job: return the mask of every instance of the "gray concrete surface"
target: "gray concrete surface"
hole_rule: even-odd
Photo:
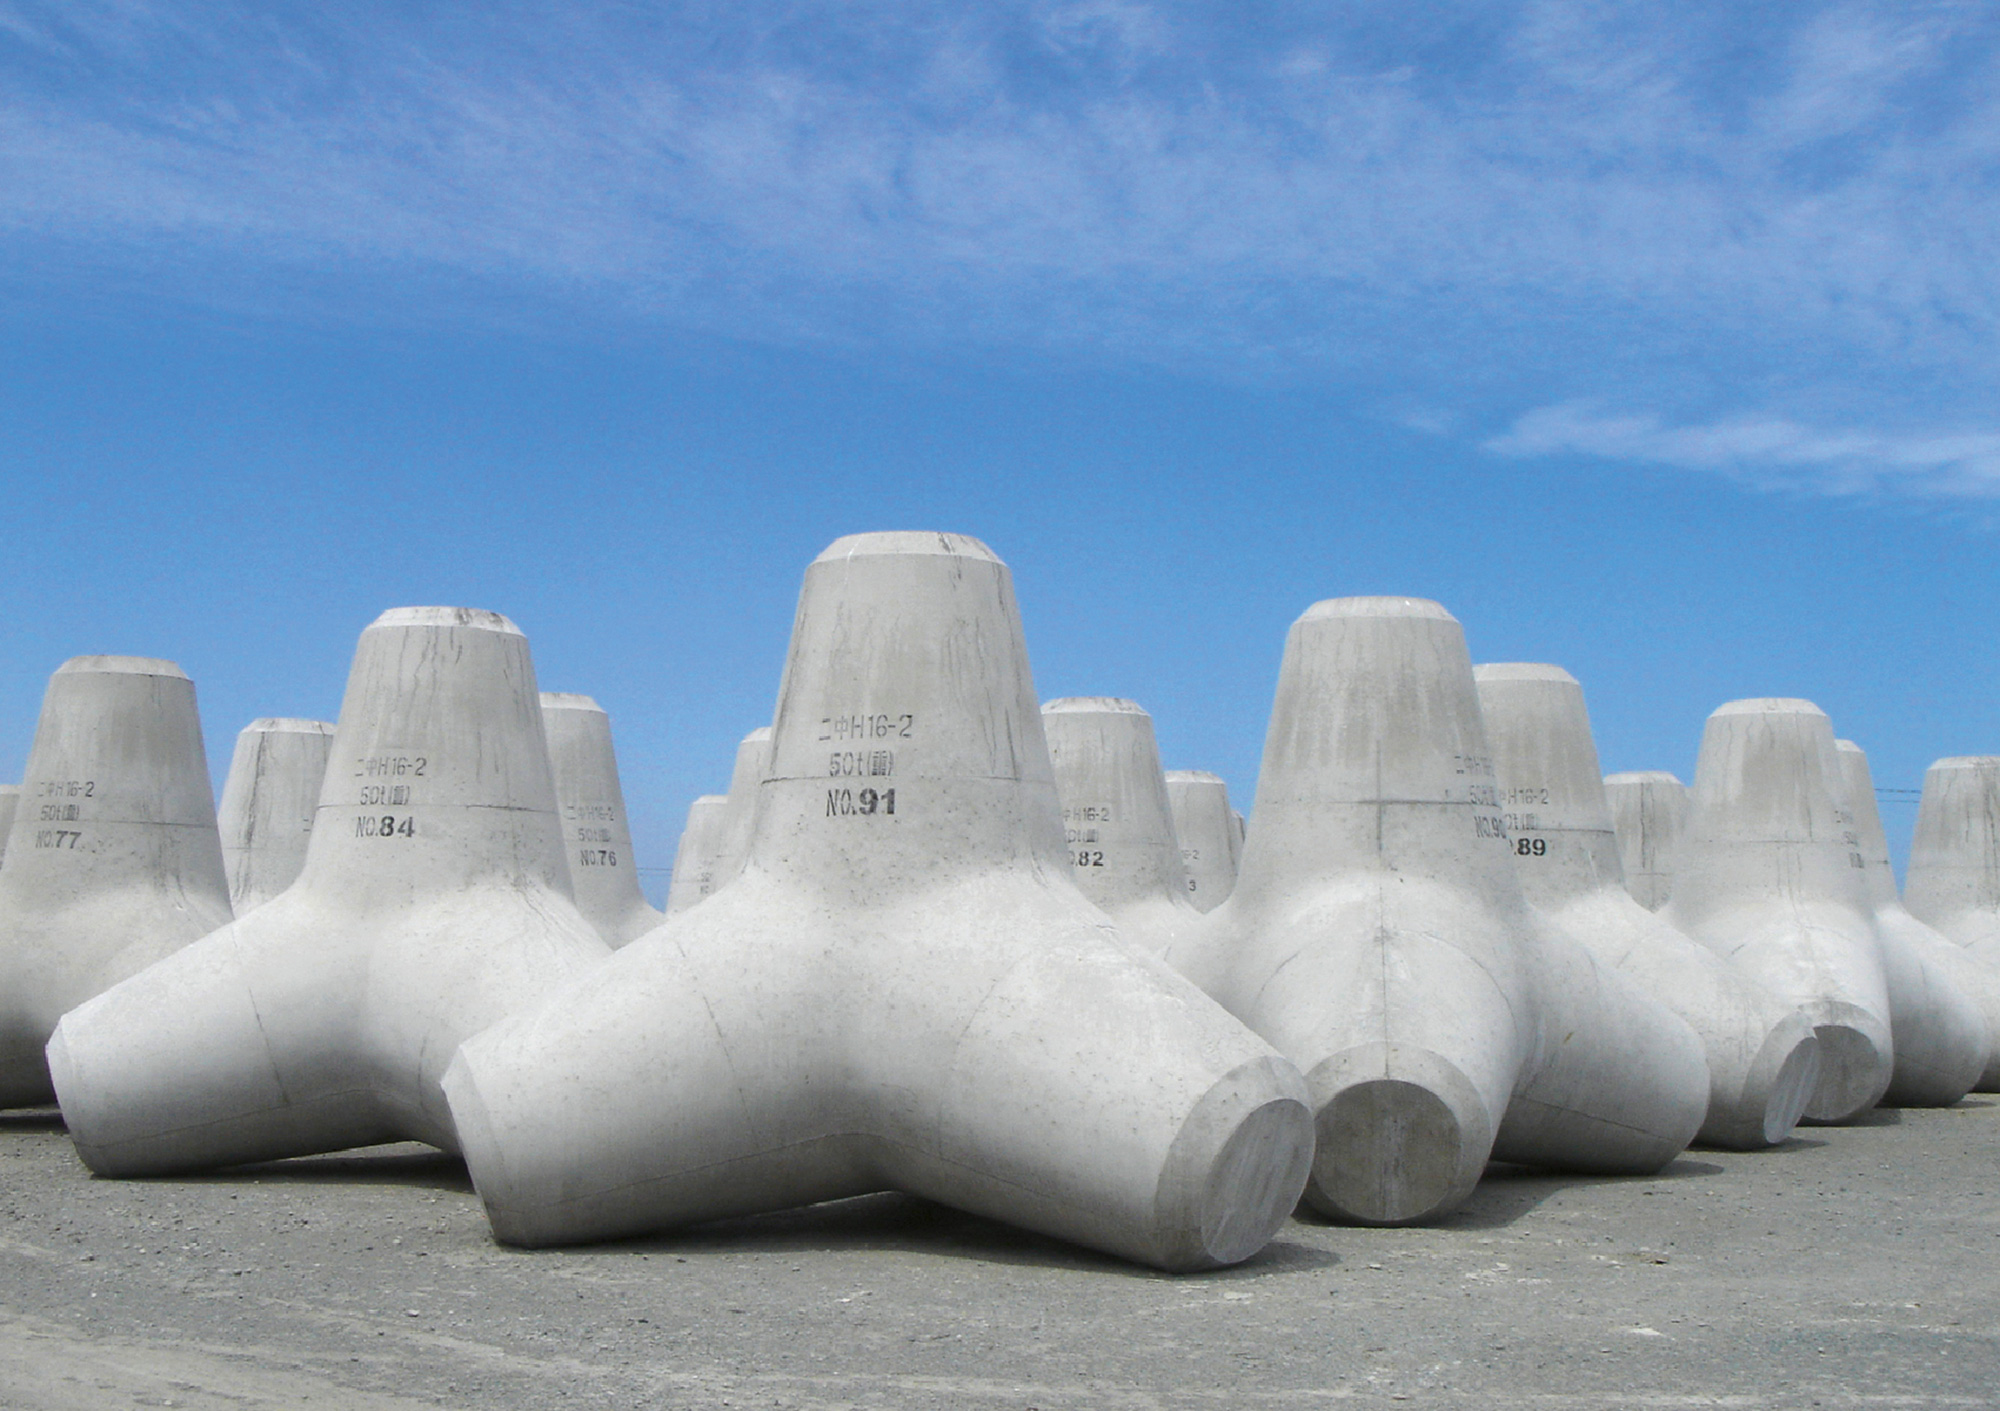
[[[198,1180],[94,1181],[76,1160],[52,1112],[0,1116],[0,1405],[30,1411],[147,1407],[256,1408],[960,1408],[1479,1407],[1986,1407],[2000,1394],[2000,1105],[1978,1096],[1954,1109],[1872,1113],[1854,1127],[1812,1129],[1770,1153],[1689,1151],[1657,1178],[1573,1179],[1505,1170],[1437,1228],[1358,1229],[1295,1221],[1248,1264],[1214,1274],[1168,1277],[902,1196],[877,1196],[654,1239],[568,1251],[513,1252],[493,1244],[461,1164],[411,1145],[281,1163]]]
[[[1125,941],[1073,883],[1056,787],[1007,566],[971,537],[911,532],[846,536],[807,567],[742,869],[710,897],[462,1045],[442,1080],[458,1138],[497,1236],[520,1247],[626,1237],[889,1188],[1173,1270],[1235,1264],[1259,1251],[1295,1204],[1314,1145],[1303,1079],[1284,1058],[1159,960]]]
[[[640,889],[608,715],[589,695],[544,692],[540,697],[558,805],[562,815],[569,870],[577,907],[614,948],[640,937],[665,918],[647,902]]]
[[[302,870],[333,744],[335,725],[318,720],[264,717],[252,721],[237,736],[230,768],[216,813],[232,907],[239,917],[288,889]]]

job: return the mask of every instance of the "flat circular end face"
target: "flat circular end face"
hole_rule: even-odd
[[[242,733],[257,734],[293,734],[329,736],[335,733],[335,726],[328,722],[299,718],[260,718],[251,722]]]
[[[56,675],[75,674],[121,674],[155,676],[187,680],[185,672],[174,662],[162,659],[112,655],[94,655],[72,658],[57,669]]]
[[[1077,713],[1103,713],[1147,716],[1148,712],[1137,703],[1128,699],[1108,697],[1074,697],[1052,700],[1040,708],[1044,714]]]
[[[933,555],[964,558],[999,563],[998,557],[981,541],[970,536],[928,531],[893,531],[850,535],[838,539],[819,555],[815,562],[820,563],[858,557],[920,555]]]
[[[1253,1109],[1229,1136],[1210,1169],[1200,1207],[1200,1230],[1204,1251],[1218,1265],[1240,1263],[1263,1248],[1293,1211],[1313,1153],[1313,1129],[1310,1114],[1301,1102],[1280,1098]]]
[[[1801,1119],[1817,1085],[1820,1068],[1819,1046],[1816,1037],[1797,1041],[1782,1063],[1766,1100],[1763,1124],[1763,1137],[1767,1144],[1774,1145],[1786,1139]]]
[[[742,744],[759,743],[770,741],[772,734],[771,727],[765,726],[756,729],[748,733],[743,739]]]
[[[385,611],[371,624],[371,628],[406,627],[467,627],[514,635],[522,635],[516,625],[504,615],[484,610],[458,607],[403,607]]]
[[[1300,621],[1328,618],[1382,618],[1435,620],[1455,623],[1456,619],[1440,604],[1435,601],[1415,598],[1382,596],[1378,597],[1354,597],[1325,600],[1314,604],[1301,615]]]
[[[1822,1123],[1836,1123],[1850,1120],[1877,1102],[1887,1086],[1890,1060],[1865,1032],[1845,1025],[1830,1024],[1815,1026],[1819,1055],[1819,1077],[1801,1115],[1806,1120]]]
[[[1745,715],[1803,715],[1824,718],[1824,712],[1811,701],[1794,698],[1757,698],[1728,702],[1713,711],[1711,718]]]
[[[1220,776],[1208,771],[1196,770],[1171,770],[1164,773],[1164,777],[1169,783],[1192,784],[1221,785],[1226,783]]]
[[[1456,1113],[1442,1097],[1417,1083],[1385,1078],[1356,1084],[1342,1090],[1319,1114],[1317,1147],[1310,1190],[1314,1205],[1336,1218],[1372,1225],[1407,1224],[1440,1212],[1458,1197],[1466,1135]]]
[[[1561,666],[1539,663],[1491,663],[1474,666],[1474,680],[1481,682],[1510,681],[1547,682],[1577,685],[1576,679]]]
[[[1677,776],[1668,771],[1627,771],[1604,776],[1604,782],[1607,786],[1620,785],[1669,784],[1680,786],[1681,782]]]
[[[584,694],[552,692],[542,692],[539,697],[541,707],[545,710],[565,709],[600,713],[604,713],[594,698]]]

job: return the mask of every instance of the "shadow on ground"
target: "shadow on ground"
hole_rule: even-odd
[[[704,1223],[677,1232],[569,1249],[571,1254],[774,1254],[886,1250],[987,1263],[1062,1270],[1136,1279],[1249,1277],[1329,1267],[1340,1262],[1336,1254],[1285,1238],[1283,1231],[1257,1255],[1233,1267],[1192,1275],[1169,1275],[1105,1254],[902,1193],[884,1192],[772,1213]]]
[[[193,1184],[269,1184],[273,1183],[390,1185],[471,1195],[475,1192],[463,1159],[414,1142],[394,1145],[239,1166],[219,1171],[143,1179]]]
[[[61,1113],[56,1107],[43,1107],[0,1112],[0,1132],[67,1131]]]
[[[1640,1176],[1611,1176],[1559,1173],[1496,1162],[1490,1164],[1472,1195],[1459,1208],[1431,1224],[1435,1228],[1451,1230],[1498,1229],[1514,1224],[1560,1192],[1577,1187],[1699,1179],[1722,1175],[1726,1168],[1684,1154],[1658,1173]],[[1340,1228],[1334,1223],[1301,1208],[1300,1220],[1325,1228]]]

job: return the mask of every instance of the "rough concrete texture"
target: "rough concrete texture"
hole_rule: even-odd
[[[291,718],[259,718],[239,732],[218,810],[218,825],[233,909],[239,917],[288,888],[303,868],[308,841],[331,750],[334,726],[326,722]]]
[[[569,869],[577,907],[613,948],[637,938],[665,918],[645,900],[638,880],[608,714],[589,696],[567,693],[542,693],[540,697],[559,811],[563,821]]]
[[[1652,1178],[1576,1179],[1500,1167],[1439,1227],[1383,1230],[1289,1221],[1257,1258],[1216,1274],[1170,1277],[902,1195],[882,1195],[612,1245],[527,1253],[493,1245],[462,1165],[412,1145],[145,1184],[88,1180],[52,1117],[0,1117],[0,1403],[20,1411],[76,1411],[175,1406],[191,1411],[411,1411],[422,1406],[504,1411],[706,1411],[723,1407],[826,1411],[1231,1411],[1350,1405],[1431,1411],[1990,1408],[2000,1351],[2000,1107],[1977,1097],[1952,1110],[1879,1111],[1855,1127],[1810,1129],[1768,1153],[1691,1151]]]
[[[74,658],[56,671],[47,687],[0,876],[0,1108],[47,1102],[54,1098],[43,1050],[63,1013],[230,920],[231,911],[193,683],[173,663],[149,658],[95,656]]]
[[[67,1014],[49,1044],[50,1071],[80,1155],[99,1174],[138,1175],[300,1155],[407,1137],[449,1149],[455,1140],[438,1081],[460,1041],[612,953],[574,906],[527,639],[500,614],[453,608],[392,609],[361,634],[302,874],[286,893]]]
[[[1191,903],[1150,715],[1138,704],[1121,698],[1081,697],[1052,701],[1041,708],[1075,881],[1085,896],[1112,917],[1125,939],[1161,955],[1198,923],[1201,913]]]
[[[20,790],[18,785],[0,785],[0,863],[4,863],[8,835],[11,829],[18,810]]]
[[[1699,1038],[1680,1020],[1527,907],[1515,874],[1462,630],[1437,603],[1407,598],[1351,598],[1318,603],[1293,624],[1287,641],[1238,883],[1196,942],[1168,958],[1300,1066],[1311,1090],[1319,1142],[1306,1198],[1322,1213],[1376,1224],[1438,1218],[1468,1198],[1490,1156],[1558,1169],[1641,1172],[1661,1168],[1693,1138],[1707,1108],[1709,1081]]]
[[[1710,947],[1781,998],[1806,1008],[1820,1040],[1820,1079],[1804,1115],[1819,1123],[1849,1120],[1879,1102],[1893,1077],[1894,1052],[1887,985],[1865,884],[1863,859],[1843,800],[1847,784],[1828,717],[1809,701],[1771,698],[1731,702],[1713,711],[1705,727],[1685,829],[1677,845],[1673,894],[1663,914],[1672,925]]]
[[[1971,1089],[2000,1087],[2000,1054],[1995,1053],[1995,1035],[2000,1033],[2000,972],[1994,972],[1908,912],[1899,897],[1866,754],[1853,741],[1836,741],[1844,773],[1845,797],[1864,864],[1864,885],[1872,907],[1890,1000],[1895,1063],[1885,1100],[1896,1105],[1951,1105]]]
[[[1165,1269],[1236,1263],[1258,1251],[1295,1205],[1313,1143],[1301,1078],[1283,1059],[1164,965],[1125,943],[1075,887],[1008,569],[975,539],[902,532],[840,539],[807,569],[743,873],[531,1011],[467,1041],[444,1081],[464,1151],[498,1238],[531,1246],[605,1239],[893,1187]]]
[[[707,870],[709,878],[707,894],[712,894],[740,874],[749,852],[762,783],[767,775],[772,755],[772,730],[767,726],[750,731],[739,743],[713,856]]]
[[[1687,814],[1688,792],[1676,776],[1664,771],[1638,771],[1605,775],[1604,783],[1621,852],[1621,862],[1629,893],[1644,907],[1657,912],[1671,895],[1673,851]]]
[[[2000,968],[2000,756],[1940,758],[1927,769],[1906,875],[1904,900],[1911,913],[1967,950],[1988,967]]]
[[[1166,771],[1165,778],[1174,829],[1188,883],[1188,899],[1198,911],[1208,912],[1221,903],[1233,888],[1243,843],[1242,817],[1231,808],[1225,780],[1207,771]]]
[[[1790,1135],[1817,1080],[1817,1045],[1811,1021],[1798,1007],[1782,1002],[1640,905],[1625,889],[1621,860],[1581,686],[1566,670],[1549,664],[1483,664],[1474,671],[1517,873],[1529,903],[1687,1022],[1702,1039],[1710,1076],[1709,1108],[1699,1134],[1705,1142],[1741,1149],[1769,1146]]]
[[[727,795],[701,795],[691,804],[677,847],[665,909],[668,916],[686,909],[705,897],[714,889],[714,867],[720,844],[728,803]]]

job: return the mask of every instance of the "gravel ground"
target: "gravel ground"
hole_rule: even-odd
[[[1946,1111],[1881,1112],[1849,1129],[1811,1129],[1767,1154],[1691,1151],[1656,1179],[1576,1180],[1495,1167],[1467,1207],[1440,1227],[1380,1232],[1295,1220],[1250,1264],[1209,1276],[1165,1277],[897,1195],[870,1197],[658,1239],[567,1251],[512,1252],[493,1245],[461,1164],[414,1145],[290,1162],[199,1180],[95,1181],[81,1168],[53,1112],[0,1115],[0,1406],[52,1411],[116,1408],[846,1408],[1292,1407],[1353,1401],[1417,1407],[2000,1406],[2000,1106],[1981,1096]]]

